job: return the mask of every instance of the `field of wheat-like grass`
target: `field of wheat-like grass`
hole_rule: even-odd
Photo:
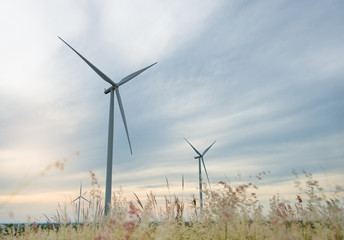
[[[323,191],[317,181],[313,179],[311,174],[305,172],[306,180],[306,187],[301,195],[296,195],[293,201],[281,201],[278,195],[271,196],[268,211],[263,214],[263,208],[254,190],[258,188],[252,183],[247,183],[233,188],[228,182],[219,182],[217,190],[205,188],[204,192],[205,198],[203,211],[201,215],[196,198],[186,202],[175,196],[166,196],[162,205],[158,203],[153,193],[147,194],[147,198],[143,201],[135,195],[136,201],[127,201],[120,192],[114,194],[111,208],[111,212],[106,219],[103,215],[103,195],[93,174],[93,183],[94,187],[90,193],[92,203],[86,207],[82,208],[82,214],[83,224],[72,224],[63,207],[59,207],[57,215],[52,217],[47,217],[47,224],[39,225],[30,223],[21,228],[16,228],[12,226],[3,226],[0,235],[0,239],[132,239],[282,239],[344,239],[344,209],[340,196],[331,198],[321,192]],[[189,212],[184,211],[186,206]],[[339,192],[343,191],[338,187]]]

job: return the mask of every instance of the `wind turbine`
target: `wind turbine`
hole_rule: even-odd
[[[156,62],[121,79],[117,84],[107,76],[85,58],[60,37],[57,37],[61,40],[70,48],[87,64],[105,81],[111,84],[112,86],[104,90],[105,94],[111,93],[110,102],[109,122],[108,135],[108,143],[107,160],[106,181],[105,204],[105,217],[108,213],[111,205],[111,197],[112,175],[112,170],[113,148],[113,141],[114,111],[114,93],[115,91],[120,110],[125,129],[128,141],[131,154],[132,154],[132,149],[129,136],[124,110],[118,87],[119,88],[122,85],[148,69],[158,63]]]
[[[207,152],[213,145],[216,141],[215,141],[207,148],[206,148],[202,154],[185,138],[184,138],[193,149],[198,155],[193,158],[198,159],[199,163],[199,180],[200,198],[200,213],[202,214],[203,205],[202,190],[202,181],[201,164],[201,160],[206,174],[209,185],[210,187],[210,183],[207,171],[205,165],[203,157]]]
[[[78,225],[79,223],[80,209],[80,200],[82,199],[90,203],[90,201],[86,199],[82,196],[82,183],[81,181],[80,189],[80,193],[78,197],[74,200],[72,201],[75,202],[77,200],[79,200],[78,205]]]

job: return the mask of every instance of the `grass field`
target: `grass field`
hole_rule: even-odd
[[[182,199],[175,196],[166,196],[163,203],[159,205],[153,193],[147,194],[147,198],[143,201],[136,196],[136,202],[128,201],[119,193],[114,194],[110,216],[106,220],[103,215],[103,194],[93,174],[93,188],[90,193],[91,199],[91,204],[83,208],[81,213],[83,224],[70,224],[71,221],[64,208],[60,206],[56,216],[47,217],[47,225],[39,225],[35,223],[29,223],[20,229],[13,226],[2,226],[1,239],[133,239],[283,239],[344,239],[344,209],[339,193],[343,193],[340,187],[330,198],[309,173],[304,173],[306,178],[306,188],[290,202],[280,200],[278,195],[271,196],[267,213],[263,213],[263,207],[255,192],[256,186],[252,183],[247,183],[233,188],[228,182],[219,182],[217,190],[209,189],[204,190],[205,199],[203,213],[199,215],[198,200],[194,199],[184,203]]]

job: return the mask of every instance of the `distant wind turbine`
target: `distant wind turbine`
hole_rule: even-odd
[[[78,223],[81,223],[79,222],[80,210],[80,200],[82,199],[90,203],[90,201],[86,199],[82,196],[82,183],[81,181],[80,189],[80,193],[78,197],[74,200],[72,201],[75,202],[77,200],[79,200],[78,205]]]
[[[85,58],[60,37],[57,37],[61,40],[79,56],[87,64],[105,81],[113,85],[109,88],[104,90],[105,94],[111,93],[110,102],[109,124],[108,133],[108,140],[107,163],[106,183],[105,202],[105,216],[107,216],[111,205],[112,173],[113,146],[113,142],[114,110],[114,93],[116,90],[116,95],[120,110],[125,129],[128,141],[131,154],[132,154],[132,149],[129,136],[124,110],[118,87],[134,78],[154,65],[158,63],[156,62],[121,79],[117,84],[107,76]]]
[[[201,160],[203,165],[206,174],[209,185],[210,187],[210,183],[206,167],[205,166],[204,160],[203,158],[204,156],[207,152],[213,145],[216,141],[215,141],[207,148],[206,148],[202,154],[185,138],[184,138],[197,154],[198,156],[193,157],[196,159],[198,159],[199,163],[199,180],[200,198],[200,212],[202,213],[203,206],[202,189],[202,181],[201,164]]]

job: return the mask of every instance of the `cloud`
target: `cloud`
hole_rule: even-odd
[[[123,3],[119,2],[115,4],[111,1],[107,1],[103,6],[100,14],[101,38],[118,53],[122,57],[121,61],[132,64],[136,62],[149,61],[153,59],[160,59],[157,61],[163,61],[174,52],[183,46],[186,42],[190,41],[201,32],[207,25],[209,17],[220,7],[222,2],[190,1],[186,3],[172,1],[162,2],[153,0],[144,3],[139,1],[133,1],[129,3]]]

